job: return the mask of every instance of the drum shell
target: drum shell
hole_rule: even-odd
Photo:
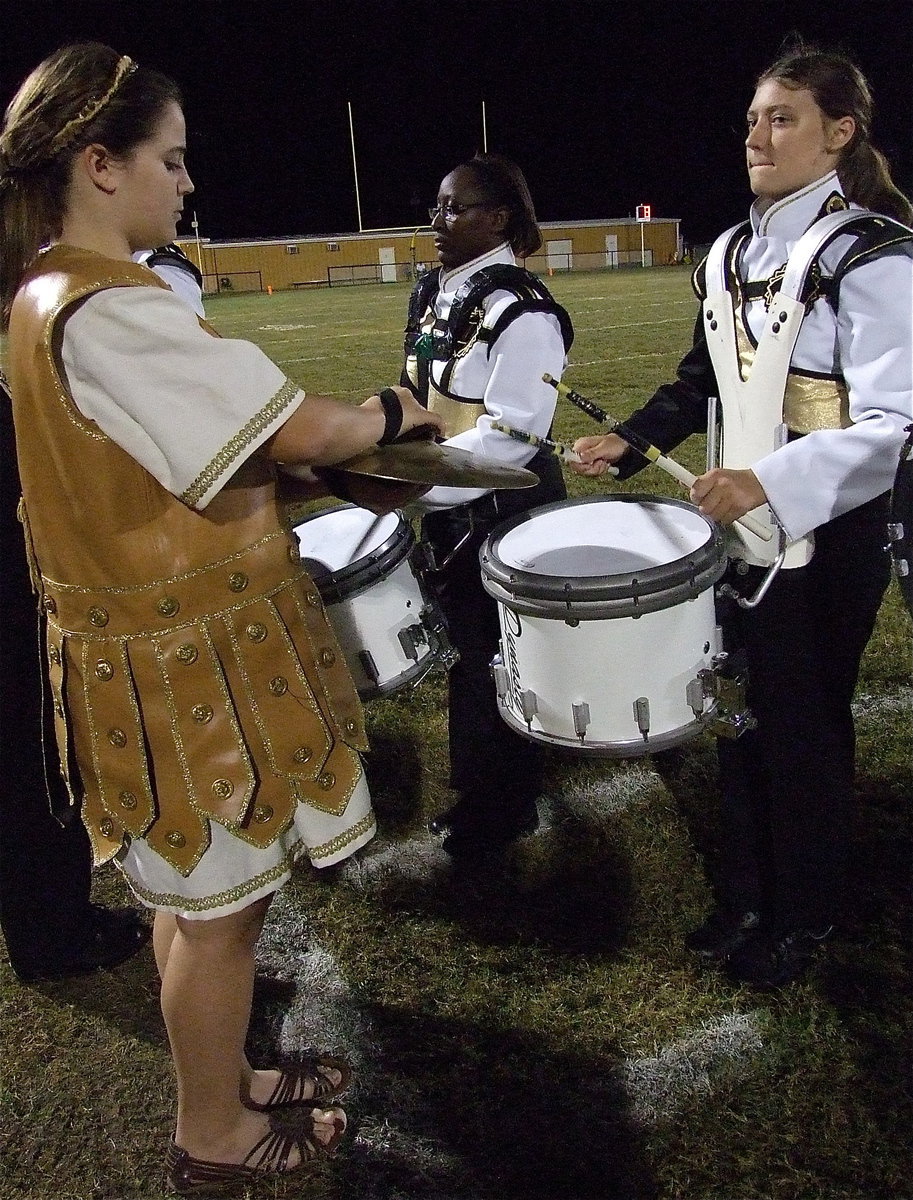
[[[888,532],[895,576],[908,609],[913,616],[913,433],[911,433],[903,447],[891,494],[891,514]]]
[[[410,525],[396,512],[379,518],[353,505],[338,505],[310,516],[294,527],[304,564],[319,591],[362,701],[377,698],[419,681],[437,662],[433,645],[423,626],[428,611],[433,606],[413,566],[414,535]],[[404,641],[415,653],[406,653]]]
[[[480,553],[484,587],[497,599],[502,632],[500,702],[501,715],[516,732],[532,739],[592,756],[633,757],[675,746],[698,733],[714,711],[713,700],[703,700],[695,713],[689,688],[702,671],[711,671],[720,649],[714,611],[713,585],[727,568],[722,531],[685,503],[646,495],[576,500],[541,508],[495,529]],[[548,529],[555,514],[562,539],[574,528],[581,540],[606,518],[608,557],[612,557],[613,520],[634,526],[630,538],[639,539],[638,526],[659,527],[660,554],[676,555],[676,542],[685,542],[685,551],[663,563],[603,575],[547,576],[504,560],[500,554],[524,519],[532,521],[526,542],[536,541],[536,521],[546,540],[556,532]],[[638,724],[635,702],[646,699],[649,706],[649,727],[646,738]],[[582,738],[575,722],[575,706],[587,705],[589,720]],[[535,697],[535,714],[524,708],[524,694]],[[566,542],[570,559],[575,547]],[[589,548],[575,548],[585,557]],[[523,536],[516,545],[526,549]]]

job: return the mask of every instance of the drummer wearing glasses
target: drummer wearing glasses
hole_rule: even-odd
[[[515,263],[538,250],[542,242],[527,184],[518,166],[499,156],[481,155],[455,168],[442,182],[430,215],[440,267],[423,274],[410,297],[402,381],[428,409],[444,418],[447,444],[534,471],[541,478],[537,487],[513,492],[435,486],[414,506],[423,513],[422,534],[434,552],[436,591],[461,661],[449,672],[450,786],[457,794],[456,804],[430,821],[431,832],[444,834],[443,848],[455,858],[475,858],[500,849],[538,825],[536,799],[542,788],[545,761],[542,748],[512,732],[501,719],[489,667],[500,643],[497,604],[483,589],[477,551],[492,528],[510,516],[567,497],[558,460],[491,427],[494,421],[547,437],[553,420],[556,392],[542,381],[543,372],[560,377],[573,336],[570,318],[538,279]]]

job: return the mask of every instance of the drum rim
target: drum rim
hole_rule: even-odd
[[[554,608],[554,616],[569,616],[581,619],[597,619],[655,611],[702,593],[720,578],[726,569],[727,559],[723,529],[700,513],[694,505],[675,498],[641,493],[623,493],[612,496],[580,497],[544,505],[512,517],[495,527],[480,548],[479,556],[485,590],[508,607],[527,615],[549,615],[549,607]],[[594,504],[619,503],[660,504],[686,510],[697,515],[707,526],[708,539],[694,550],[671,562],[637,571],[598,576],[549,576],[506,565],[497,555],[497,547],[503,537],[525,522],[555,510]],[[559,587],[554,583],[559,577],[563,581]]]
[[[301,542],[298,538],[299,552],[303,567],[313,581],[325,604],[338,603],[358,596],[392,573],[395,568],[409,556],[415,542],[415,536],[412,527],[398,511],[388,514],[397,517],[396,524],[390,535],[373,550],[335,570],[302,552]],[[356,510],[360,507],[352,503],[344,503],[327,507],[310,515],[292,527],[297,539],[297,530],[308,522],[347,510]]]

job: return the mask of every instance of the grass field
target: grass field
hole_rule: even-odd
[[[447,803],[444,680],[438,675],[367,708],[373,748],[367,762],[382,832],[359,858],[323,875],[303,868],[274,903],[263,940],[250,1050],[257,1060],[315,1045],[347,1053],[359,1065],[359,1082],[348,1106],[355,1136],[333,1166],[251,1190],[250,1196],[311,1196],[319,1200],[891,1200],[913,1198],[910,984],[910,620],[893,583],[865,658],[856,706],[859,740],[858,813],[845,916],[839,934],[807,981],[767,996],[699,971],[681,946],[684,933],[702,918],[710,901],[702,863],[715,852],[715,796],[713,743],[704,736],[653,760],[585,761],[553,751],[540,831],[513,848],[500,874],[456,872],[424,827],[429,814]],[[0,1197],[145,1200],[161,1196],[161,1161],[172,1121],[172,1083],[150,951],[114,973],[25,989],[1,967],[3,1068],[0,1086]],[[398,377],[406,288],[389,285],[214,299],[208,315],[222,334],[254,339],[305,388],[357,400]],[[672,269],[554,277],[554,290],[573,316],[577,335],[566,380],[622,417],[672,373],[689,340],[696,310],[686,270]],[[555,430],[565,440],[596,428],[562,401]],[[651,467],[627,486],[632,490],[679,495],[673,482]],[[123,903],[124,889],[115,870],[97,873],[97,898]],[[676,455],[699,472],[705,451],[697,438]],[[572,495],[598,494],[606,485],[573,477]]]

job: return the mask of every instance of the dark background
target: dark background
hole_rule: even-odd
[[[188,123],[188,164],[198,190],[187,206],[197,211],[202,237],[221,238],[341,233],[358,229],[347,107],[352,102],[363,228],[421,224],[443,174],[482,147],[481,100],[486,102],[489,149],[513,156],[526,171],[540,220],[633,217],[636,204],[651,203],[654,216],[680,218],[687,242],[704,242],[742,216],[750,198],[743,164],[744,115],[756,75],[775,58],[784,37],[795,29],[808,39],[850,51],[869,78],[876,99],[875,143],[888,154],[900,188],[913,192],[913,0],[749,0],[619,2],[615,0],[394,0],[372,3],[349,0],[166,0],[5,0],[0,28],[0,103],[6,105],[24,75],[51,50],[68,41],[96,38],[174,77],[184,90]]]

